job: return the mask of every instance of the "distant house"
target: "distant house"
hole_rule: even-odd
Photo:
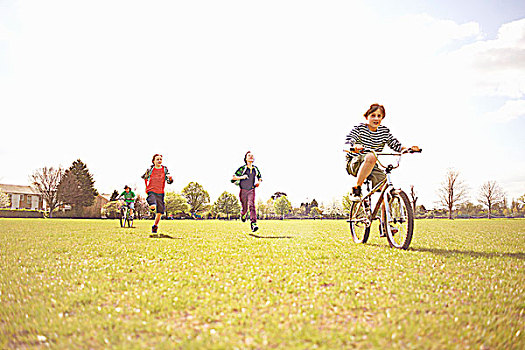
[[[94,202],[91,206],[85,207],[79,206],[77,209],[73,208],[69,205],[63,205],[58,208],[56,213],[55,211],[52,217],[59,218],[101,218],[102,207],[110,201],[105,197],[107,195],[100,195],[100,194],[94,198]]]
[[[85,207],[80,210],[80,217],[87,218],[101,218],[101,213],[103,206],[109,202],[109,200],[102,195],[98,195],[95,199],[93,205],[89,206],[90,207]]]
[[[22,209],[41,210],[45,210],[47,206],[41,194],[36,190],[30,186],[16,185],[4,184],[0,184],[0,190],[9,196],[10,202],[11,204],[10,209]]]

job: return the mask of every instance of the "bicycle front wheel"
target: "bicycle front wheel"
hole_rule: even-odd
[[[120,212],[119,221],[120,221],[120,225],[121,227],[125,227],[125,214],[123,210],[121,208]]]
[[[366,243],[369,237],[370,230],[369,219],[368,219],[362,202],[354,202],[351,206],[350,213],[350,217],[349,221],[351,234],[353,239],[355,243]]]
[[[413,234],[414,218],[412,207],[407,195],[401,190],[393,190],[387,197],[388,199],[389,215],[383,214],[382,226],[383,230],[386,234],[390,246],[399,249],[408,249],[412,239]]]

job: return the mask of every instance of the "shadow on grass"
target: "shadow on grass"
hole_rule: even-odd
[[[289,236],[261,236],[251,233],[249,235],[256,238],[269,239],[290,239],[293,237]]]
[[[416,248],[409,248],[409,251],[422,252],[426,252],[434,254],[446,256],[465,255],[473,257],[489,258],[493,258],[504,257],[525,260],[525,253],[517,252],[519,253],[494,252],[485,252],[469,251],[455,250],[457,249],[450,250],[435,248],[423,248],[420,247]]]
[[[518,253],[491,252],[464,251],[455,249],[451,250],[442,249],[438,248],[409,247],[408,250],[409,251],[430,253],[447,257],[462,255],[471,256],[469,257],[491,258],[504,257],[517,259],[521,260],[525,260],[525,253],[518,252]],[[377,244],[373,243],[371,244],[365,244],[367,245],[382,248],[390,248],[389,244]]]
[[[179,237],[174,237],[164,234],[152,234],[148,237],[151,238],[159,238],[176,239],[183,239]]]

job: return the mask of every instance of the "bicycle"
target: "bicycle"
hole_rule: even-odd
[[[379,220],[380,237],[386,237],[391,247],[406,250],[409,246],[413,237],[414,215],[410,201],[406,193],[400,189],[395,189],[390,177],[391,171],[399,167],[401,156],[407,153],[419,153],[423,150],[415,151],[410,149],[400,153],[378,153],[371,151],[374,155],[379,166],[385,170],[386,178],[379,183],[370,191],[358,201],[354,201],[351,206],[348,220],[352,237],[355,243],[367,243],[372,223],[375,220]],[[380,162],[379,156],[397,156],[397,165],[390,164],[386,166]],[[373,210],[371,204],[371,197],[375,192],[380,192],[380,195]],[[366,179],[365,183],[369,190],[370,180]],[[348,152],[357,150],[351,148]],[[378,215],[381,208],[381,213],[380,218]]]
[[[132,228],[133,226],[133,219],[134,219],[130,212],[131,210],[129,206],[128,206],[126,202],[125,202],[121,205],[120,210],[120,216],[119,218],[120,222],[120,226],[124,228],[127,224],[127,227]]]

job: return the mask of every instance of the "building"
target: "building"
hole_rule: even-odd
[[[47,206],[41,194],[30,186],[15,185],[5,184],[0,184],[0,190],[8,195],[11,204],[10,209],[22,209],[41,210],[45,210]]]

